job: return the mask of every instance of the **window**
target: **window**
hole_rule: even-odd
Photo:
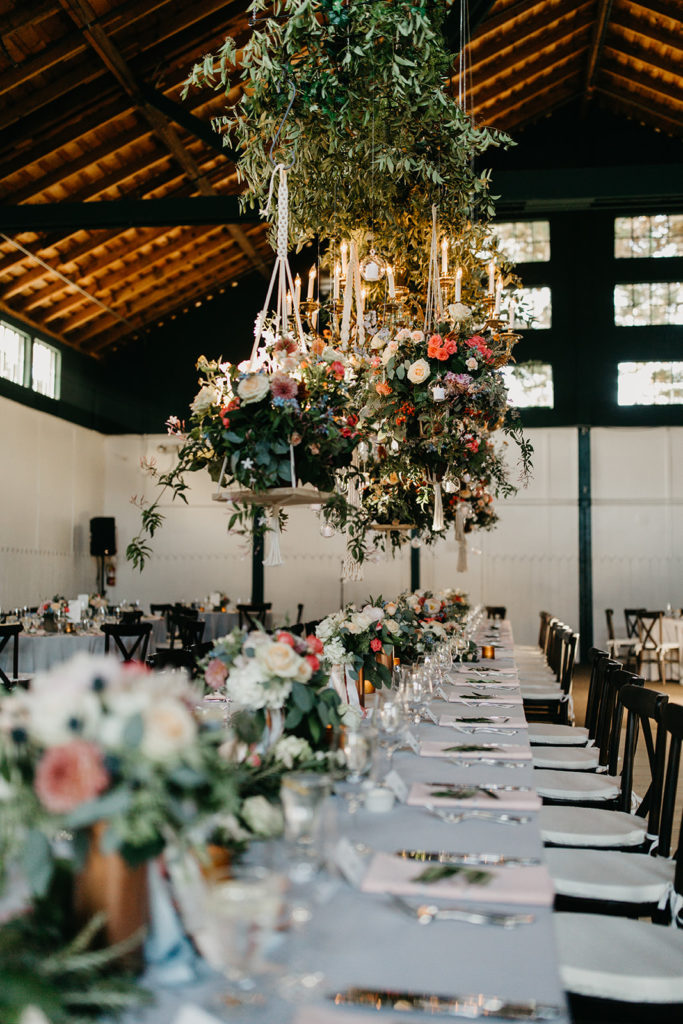
[[[673,215],[661,214],[650,216],[624,217],[615,218],[615,258],[653,257],[651,258],[683,256],[683,215]]]
[[[618,364],[618,402],[619,406],[636,405],[674,405],[683,404],[683,361],[673,362],[652,362],[623,362]]]
[[[514,263],[545,262],[550,259],[550,225],[547,220],[496,223],[492,231],[498,239],[501,250]]]
[[[29,337],[5,322],[0,321],[0,376],[14,383],[24,385],[24,374],[26,351],[30,341]]]
[[[514,291],[514,307],[510,318],[512,327],[524,327],[532,329],[550,329],[552,321],[552,311],[551,288],[545,287],[539,287],[519,288]],[[501,307],[510,315],[511,297],[504,292]]]
[[[57,349],[38,338],[34,338],[5,321],[0,320],[0,377],[30,389],[49,398],[58,399],[60,394],[61,354]]]
[[[659,282],[655,283],[622,284],[614,287],[614,321],[616,326],[638,326],[683,324],[683,282]]]
[[[554,408],[554,395],[552,365],[539,362],[528,362],[504,367],[501,371],[507,388],[510,404],[519,408],[541,407]]]
[[[59,398],[60,354],[55,348],[36,339],[33,344],[32,359],[32,389],[41,394],[54,399]]]

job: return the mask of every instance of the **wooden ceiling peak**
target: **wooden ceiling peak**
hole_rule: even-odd
[[[181,86],[194,63],[218,48],[227,33],[246,40],[250,31],[247,0],[3,0],[2,29],[4,49],[0,49],[0,232],[11,240],[0,239],[0,310],[80,350],[101,356],[173,311],[175,316],[210,292],[257,269],[264,276],[273,262],[264,225],[245,223],[235,209],[222,204],[219,224],[200,217],[188,205],[204,197],[230,200],[239,190],[233,158],[211,126],[211,118],[241,97],[236,83],[226,95],[198,89],[181,101]],[[682,3],[677,0],[488,0],[478,4],[469,49],[472,88],[468,96],[476,120],[512,131],[575,101],[596,104],[680,137],[683,126],[683,89],[679,72],[683,58]],[[108,219],[83,214],[80,223],[70,220],[82,203],[122,212]],[[171,205],[168,223],[140,213],[153,200]],[[46,218],[47,203],[60,204],[60,217]]]

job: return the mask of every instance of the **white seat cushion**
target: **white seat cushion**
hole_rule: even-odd
[[[675,863],[671,860],[642,853],[584,849],[567,849],[554,848],[546,850],[546,860],[558,894],[573,897],[635,903],[657,903],[666,892],[668,884],[674,880]]]
[[[618,797],[620,790],[619,782],[610,776],[579,771],[575,772],[540,769],[534,772],[533,781],[534,788],[541,797],[570,801],[597,800],[612,800]]]
[[[548,724],[542,723],[530,723],[528,727],[529,742],[533,745],[549,745],[586,746],[588,739],[588,729],[581,727],[573,727],[568,725]]]
[[[683,931],[646,922],[603,915],[556,913],[554,919],[562,980],[568,991],[586,996],[635,1003],[665,1004],[683,1002]]]
[[[644,819],[622,812],[596,808],[548,806],[539,810],[539,824],[543,841],[565,846],[602,848],[611,847],[634,847],[642,844],[646,837],[646,823]]]
[[[549,768],[561,770],[580,771],[593,771],[599,766],[599,750],[594,747],[574,747],[566,746],[551,746],[539,747],[532,751],[533,764],[535,768]]]
[[[544,701],[561,700],[565,695],[559,686],[534,688],[521,686],[521,694],[524,701]]]

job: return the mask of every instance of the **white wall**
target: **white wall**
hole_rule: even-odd
[[[5,440],[0,453],[0,470],[4,484],[0,513],[0,606],[33,604],[57,592],[71,594],[96,588],[96,564],[88,551],[89,519],[99,514],[116,517],[118,542],[117,583],[108,596],[148,602],[200,598],[213,590],[224,590],[234,601],[251,597],[251,554],[248,542],[227,532],[226,507],[211,501],[212,485],[206,474],[189,474],[188,504],[165,502],[166,523],[152,542],[154,556],[141,575],[125,561],[125,547],[139,527],[139,512],[131,502],[132,495],[152,495],[153,487],[140,468],[141,457],[155,457],[162,471],[172,466],[172,449],[166,436],[105,436],[0,398],[0,429]],[[469,570],[457,575],[457,548],[451,532],[443,542],[421,551],[422,587],[458,585],[468,589],[475,601],[507,605],[519,643],[536,640],[539,611],[545,607],[578,629],[578,590],[577,431],[575,427],[529,430],[534,449],[534,475],[530,486],[499,506],[500,520],[496,531],[470,534]],[[595,642],[604,643],[604,607],[613,607],[620,616],[624,606],[683,606],[683,427],[679,428],[609,428],[592,430],[593,543]],[[279,619],[295,618],[297,602],[304,601],[306,618],[316,618],[338,608],[341,600],[340,570],[344,553],[343,537],[321,538],[318,518],[309,509],[292,509],[288,528],[282,537],[283,567],[266,569],[266,595]],[[366,566],[364,581],[343,586],[344,601],[396,594],[410,583],[410,549],[393,558],[384,556]]]
[[[0,478],[2,482],[2,498],[0,504],[0,606],[4,608],[35,604],[57,593],[69,595],[96,589],[96,564],[89,554],[89,518],[103,514],[104,474],[103,454],[104,436],[4,398],[0,398],[0,435],[4,439],[0,451]]]
[[[605,608],[614,608],[617,635],[625,635],[623,608],[631,607],[665,608],[668,602],[675,608],[683,607],[683,428],[601,428],[592,430],[593,560],[594,636],[596,643],[603,644],[606,637]]]

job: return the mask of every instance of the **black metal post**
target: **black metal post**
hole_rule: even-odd
[[[252,552],[252,581],[251,604],[264,604],[265,584],[265,576],[263,563],[265,547],[263,534],[256,534],[256,525],[263,514],[263,508],[256,506],[254,510]]]
[[[580,425],[578,437],[578,472],[579,492],[578,499],[579,529],[578,533],[579,549],[579,623],[581,660],[586,662],[588,651],[593,645],[593,605],[592,582],[592,520],[590,427]]]
[[[410,583],[411,591],[417,591],[420,587],[420,547],[416,548],[411,546],[410,553],[411,581]],[[414,530],[410,533],[413,538],[417,536],[417,531]]]

